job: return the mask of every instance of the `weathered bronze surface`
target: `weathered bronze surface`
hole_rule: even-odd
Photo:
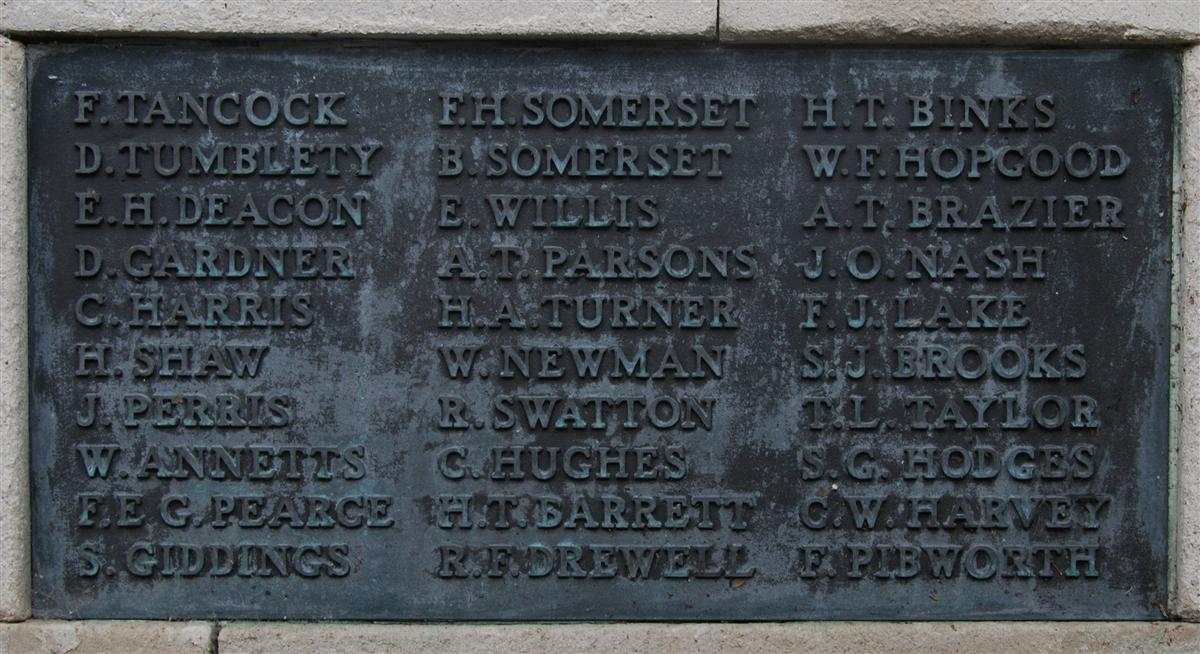
[[[45,45],[31,48],[30,217],[35,614],[44,617],[334,619],[721,619],[1156,618],[1166,599],[1171,182],[1176,59],[1153,51],[817,50],[597,47],[219,45],[187,47]]]

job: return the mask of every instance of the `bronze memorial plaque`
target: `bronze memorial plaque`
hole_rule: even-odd
[[[1146,619],[1161,617],[1166,598],[1173,152],[1179,63],[1172,53],[1148,50],[868,50],[599,46],[199,44],[189,47],[125,44],[46,44],[30,47],[31,417],[35,615],[44,617],[437,620]]]

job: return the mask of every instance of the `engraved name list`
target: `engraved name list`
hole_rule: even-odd
[[[894,51],[650,48],[47,45],[31,47],[30,211],[35,613],[45,617],[339,619],[703,619],[1154,618],[1165,601],[1172,159],[1176,61],[1155,51]]]

